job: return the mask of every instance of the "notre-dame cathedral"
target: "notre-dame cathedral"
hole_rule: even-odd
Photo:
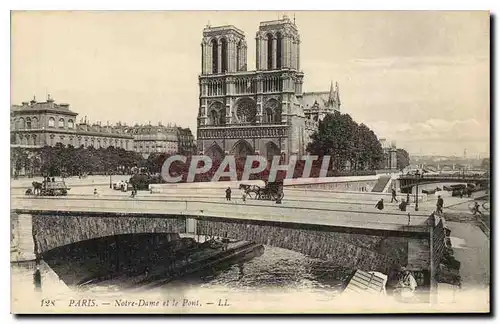
[[[304,93],[302,89],[304,74],[300,68],[300,38],[296,24],[286,17],[279,20],[261,22],[256,35],[256,71],[247,71],[247,43],[243,31],[231,25],[216,27],[207,26],[203,31],[202,49],[202,71],[199,77],[200,101],[197,132],[198,153],[221,159],[226,153],[241,156],[259,154],[271,158],[275,155],[303,155],[311,135],[318,127],[318,123],[327,113],[340,109],[338,84],[330,84],[330,91]]]

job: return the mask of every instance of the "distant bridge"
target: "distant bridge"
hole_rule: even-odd
[[[401,189],[404,190],[409,188],[413,188],[417,183],[421,185],[437,183],[454,183],[459,182],[472,183],[478,185],[485,186],[489,183],[490,179],[484,176],[464,175],[448,175],[444,174],[436,175],[424,175],[415,176],[417,175],[403,175],[398,178],[399,184]]]

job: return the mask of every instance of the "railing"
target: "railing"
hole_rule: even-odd
[[[255,125],[249,125],[249,127],[219,127],[207,128],[199,129],[199,139],[225,138],[228,139],[253,138],[268,137],[282,137],[286,136],[287,132],[287,125],[285,124],[280,125],[272,124],[259,124]]]
[[[433,179],[458,179],[460,180],[465,179],[480,180],[487,179],[489,178],[484,175],[450,175],[446,174],[432,175],[428,175],[422,174],[424,175],[420,175],[419,174],[418,179],[428,179],[426,180]],[[406,180],[416,180],[417,176],[415,175],[402,175],[397,179]]]

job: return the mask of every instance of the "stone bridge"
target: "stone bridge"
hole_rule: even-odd
[[[303,203],[297,206],[263,205],[259,202],[243,204],[191,200],[157,199],[144,199],[136,200],[115,198],[110,199],[58,198],[20,198],[13,202],[13,213],[17,214],[17,219],[30,218],[36,254],[40,254],[61,246],[86,240],[113,235],[140,233],[182,233],[195,236],[200,235],[226,236],[296,251],[312,257],[330,261],[340,266],[379,271],[386,273],[394,266],[399,265],[418,271],[431,271],[433,236],[435,225],[431,217],[421,214],[413,215],[409,226],[407,215],[401,213],[379,212],[343,208],[319,207],[317,202]]]
[[[422,185],[436,183],[471,183],[485,187],[487,186],[490,180],[486,177],[474,176],[463,176],[429,175],[420,175],[418,178],[414,175],[403,175],[398,178],[400,188],[401,188],[405,193],[407,189],[412,189],[417,184]]]

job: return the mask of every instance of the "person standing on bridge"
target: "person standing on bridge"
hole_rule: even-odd
[[[231,189],[232,188],[228,187],[225,192],[226,192],[226,199],[227,201],[231,201]]]
[[[407,203],[403,198],[401,202],[399,205],[399,209],[402,211],[406,211],[407,205]]]
[[[438,198],[436,206],[437,207],[436,210],[436,214],[441,215],[443,212],[444,201],[442,197],[440,196],[438,196]]]
[[[384,204],[383,199],[384,198],[380,199],[377,203],[375,207],[380,210],[383,210],[384,208]]]
[[[396,191],[393,187],[392,189],[392,193],[391,204],[393,201],[397,201],[395,202],[398,203],[396,192]]]
[[[470,198],[472,194],[472,187],[468,185],[466,191],[468,197]]]

